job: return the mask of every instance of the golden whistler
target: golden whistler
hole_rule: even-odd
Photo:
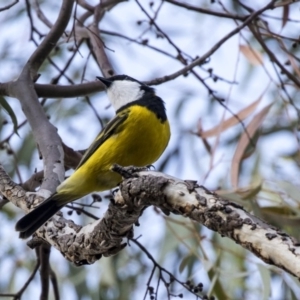
[[[122,166],[129,166],[131,165],[140,167],[149,165],[155,162],[161,155],[165,149],[169,141],[170,135],[170,129],[168,120],[166,115],[164,103],[161,98],[156,95],[154,89],[126,75],[119,75],[108,78],[97,77],[106,87],[107,94],[116,112],[115,116],[103,129],[86,151],[73,174],[60,184],[54,194],[17,222],[15,230],[20,231],[20,237],[25,238],[29,237],[51,217],[65,205],[92,192],[108,190],[117,186],[121,180],[121,176],[111,170],[112,164],[118,164]]]

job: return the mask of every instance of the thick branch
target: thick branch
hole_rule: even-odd
[[[176,214],[180,214],[202,224],[212,230],[231,239],[250,251],[265,262],[276,266],[300,278],[300,243],[282,231],[273,227],[244,210],[241,206],[226,200],[198,185],[193,182],[184,182],[173,177],[164,175],[157,172],[140,172],[138,177],[134,177],[123,182],[120,187],[120,191],[115,196],[116,203],[121,204],[134,205],[130,208],[141,205],[141,203],[154,205],[160,208],[164,211],[169,211]]]
[[[26,77],[24,72],[17,82],[11,82],[9,93],[20,100],[24,113],[32,129],[33,135],[41,153],[44,161],[45,169],[45,178],[48,180],[43,182],[43,187],[52,191],[54,191],[56,187],[63,178],[64,174],[63,161],[63,152],[60,137],[58,136],[56,128],[50,123],[43,109],[38,100],[38,98],[35,92],[33,83],[30,78],[28,73]]]
[[[300,244],[291,237],[247,212],[241,206],[223,199],[217,195],[199,186],[194,182],[186,182],[159,172],[148,171],[130,174],[130,169],[122,174],[133,176],[121,182],[119,191],[115,193],[114,198],[103,218],[83,227],[77,225],[72,221],[64,219],[60,212],[38,230],[37,236],[48,242],[60,250],[67,259],[79,265],[93,263],[103,255],[108,256],[115,254],[126,246],[123,242],[123,237],[131,237],[133,233],[133,226],[139,219],[143,210],[150,205],[160,208],[166,213],[180,214],[202,224],[224,236],[228,237],[247,249],[267,263],[272,264],[300,278]],[[1,166],[0,171],[0,192],[12,202],[26,211],[40,200],[32,195],[28,196],[21,188],[12,182]]]
[[[35,83],[34,88],[36,92],[38,97],[53,98],[71,98],[89,95],[90,94],[103,91],[105,90],[105,86],[99,81],[94,81],[90,82],[73,85],[61,85],[45,84],[41,84]],[[0,95],[7,96],[12,96],[10,92],[11,82],[0,83]]]
[[[64,177],[63,156],[63,151],[60,138],[55,127],[50,123],[43,109],[38,100],[38,98],[34,88],[34,82],[36,75],[38,69],[49,54],[64,31],[72,12],[73,0],[64,0],[57,20],[50,32],[32,55],[23,69],[17,81],[8,83],[6,90],[10,96],[14,97],[20,100],[24,113],[32,129],[33,135],[39,147],[40,152],[44,161],[44,177],[45,179],[42,185],[41,193],[43,194],[43,189],[49,190],[53,192]]]
[[[104,91],[104,85],[99,81],[95,81],[91,82],[73,85],[67,85],[63,86],[63,85],[40,84],[35,84],[34,86],[38,96],[40,97],[53,98],[70,98],[75,97],[84,96],[97,92]]]

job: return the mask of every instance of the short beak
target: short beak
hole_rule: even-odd
[[[112,81],[108,79],[101,77],[95,77],[102,82],[108,89],[109,87],[112,83]]]

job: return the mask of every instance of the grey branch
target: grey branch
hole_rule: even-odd
[[[57,248],[67,259],[78,265],[85,264],[92,264],[103,256],[110,256],[122,250],[126,245],[124,238],[132,237],[134,224],[138,222],[144,209],[152,205],[158,207],[166,214],[171,213],[178,214],[195,221],[222,235],[231,239],[250,251],[265,262],[276,266],[300,278],[300,243],[285,233],[273,227],[244,210],[241,206],[226,200],[191,181],[183,181],[159,172],[145,171],[132,174],[128,170],[121,174],[130,175],[120,185],[103,218],[82,227],[77,225],[73,221],[64,219],[60,211],[35,233],[35,237],[28,243],[34,245],[41,241],[45,241]],[[0,165],[0,192],[17,206],[25,211],[29,211],[42,200],[41,195],[26,192],[12,181]]]
[[[76,97],[85,96],[94,93],[104,91],[105,89],[104,85],[100,81],[96,81],[89,82],[73,85],[63,85],[45,84],[41,84],[35,83],[34,86],[35,91],[38,97],[55,98],[72,98]],[[0,84],[0,95],[7,96],[12,96],[11,90],[12,82],[4,82]]]
[[[58,18],[48,34],[29,59],[22,71],[18,79],[2,85],[3,90],[10,96],[19,99],[27,119],[32,129],[33,135],[41,153],[44,163],[44,176],[47,180],[43,181],[41,188],[47,191],[54,191],[59,183],[64,179],[64,168],[63,164],[64,154],[60,138],[57,133],[57,129],[50,123],[43,109],[38,100],[37,94],[34,88],[34,82],[38,76],[37,73],[38,69],[54,47],[65,30],[70,18],[74,1],[70,0],[63,0]]]

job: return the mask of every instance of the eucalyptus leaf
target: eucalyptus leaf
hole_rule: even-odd
[[[271,281],[270,270],[264,266],[260,264],[258,264],[258,269],[260,273],[262,279],[263,289],[263,294],[261,299],[264,300],[270,299],[269,298],[271,294]]]
[[[6,100],[3,96],[0,96],[0,104],[3,109],[7,112],[11,119],[13,123],[14,132],[19,136],[18,131],[18,123],[17,118],[13,110]]]

